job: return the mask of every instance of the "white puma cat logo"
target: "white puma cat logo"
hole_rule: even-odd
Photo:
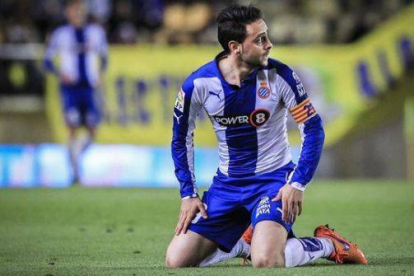
[[[180,124],[180,119],[183,115],[178,116],[174,113],[176,112],[173,113],[174,116],[177,120],[177,124]]]

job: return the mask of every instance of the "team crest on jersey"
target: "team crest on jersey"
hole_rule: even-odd
[[[258,89],[257,93],[259,97],[259,98],[263,99],[267,99],[270,95],[270,89],[266,86],[262,86]]]
[[[176,102],[175,100],[175,105],[174,107],[178,110],[183,113],[184,112],[184,108],[185,94],[182,90],[180,90],[177,95]]]

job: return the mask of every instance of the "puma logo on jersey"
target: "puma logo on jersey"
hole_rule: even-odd
[[[218,97],[219,101],[220,99],[221,101],[220,92],[216,93],[211,91],[209,91],[209,95],[213,95]]]
[[[177,120],[177,124],[180,124],[180,118],[184,115],[177,116],[174,112],[173,115],[176,119]]]

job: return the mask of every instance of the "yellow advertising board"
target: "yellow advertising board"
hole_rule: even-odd
[[[345,134],[365,108],[398,79],[413,58],[414,32],[414,5],[412,5],[356,43],[348,45],[321,46],[294,46],[284,47],[274,46],[271,56],[291,66],[301,78],[317,111],[321,114],[326,129],[327,145],[332,144]],[[98,95],[102,103],[103,119],[97,135],[98,143],[124,143],[158,145],[167,145],[171,142],[172,111],[175,98],[180,86],[185,78],[193,71],[213,59],[220,50],[219,46],[164,46],[141,45],[137,46],[111,46],[109,50],[109,65],[104,84]],[[60,105],[58,84],[52,76],[48,76],[47,105],[48,115],[53,128],[56,142],[64,143],[67,137]],[[202,113],[195,132],[195,143],[200,146],[214,146],[216,140],[209,120]],[[292,143],[300,143],[298,131],[291,131],[290,139]],[[290,129],[295,129],[294,125],[290,122]]]

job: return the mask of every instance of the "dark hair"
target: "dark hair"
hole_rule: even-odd
[[[236,4],[232,4],[221,11],[218,15],[216,20],[218,24],[218,38],[219,42],[225,51],[229,53],[228,43],[233,40],[242,43],[247,36],[246,25],[254,22],[262,18],[262,14],[261,10],[257,8],[250,4],[249,6],[244,6]]]

